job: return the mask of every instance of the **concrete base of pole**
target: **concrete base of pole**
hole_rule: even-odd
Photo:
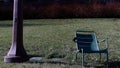
[[[14,63],[18,62],[16,63],[20,62],[24,62],[29,60],[29,57],[28,56],[24,57],[18,56],[5,56],[4,58],[4,62],[10,63]]]

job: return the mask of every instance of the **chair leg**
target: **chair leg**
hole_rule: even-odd
[[[106,60],[107,58],[106,63],[106,68],[108,68],[108,62],[109,58],[108,57],[108,53],[105,55],[107,56]]]
[[[101,53],[99,53],[100,57],[100,64],[101,62]]]
[[[78,51],[76,52],[75,61],[77,61],[77,57]]]
[[[82,66],[84,66],[84,54],[83,49],[81,49],[82,53]]]

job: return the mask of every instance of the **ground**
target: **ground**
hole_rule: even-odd
[[[79,29],[80,30],[92,30],[96,32],[97,34],[97,38],[100,40],[104,38],[108,37],[109,49],[109,68],[119,68],[120,66],[120,52],[119,54],[120,48],[119,50],[120,44],[120,28],[119,30],[120,24],[120,19],[114,18],[95,18],[89,19],[90,18],[86,19],[46,19],[28,20],[24,20],[24,30],[23,35],[24,35],[23,39],[24,43],[24,47],[28,55],[36,56],[40,56],[48,59],[55,58],[62,58],[68,63],[53,63],[49,61],[49,63],[47,60],[41,63],[42,62],[32,62],[16,63],[4,63],[3,58],[4,60],[4,57],[7,53],[8,52],[11,45],[12,33],[12,20],[10,20],[0,21],[0,54],[1,52],[0,61],[0,68],[80,68],[81,66],[81,54],[79,54],[79,57],[77,62],[73,62],[72,60],[74,59],[75,55],[76,48],[75,44],[72,40],[74,37],[75,31]],[[86,54],[85,57],[85,63],[88,64],[84,67],[89,68],[96,68],[97,65],[97,68],[104,68],[102,67],[106,65],[104,63],[105,61],[105,56],[103,53],[102,58],[102,62],[100,63],[98,63],[99,55],[97,54]],[[104,45],[101,45],[101,48],[104,48]]]

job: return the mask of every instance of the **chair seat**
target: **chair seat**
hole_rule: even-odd
[[[107,49],[96,51],[83,51],[84,54],[85,53],[108,53],[108,49],[106,48]],[[78,52],[82,52],[81,50]]]

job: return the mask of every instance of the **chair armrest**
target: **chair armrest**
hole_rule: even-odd
[[[106,38],[106,47],[108,50],[108,38]]]
[[[73,40],[75,43],[77,38],[75,37],[74,37]]]
[[[99,41],[97,42],[99,43],[107,41],[105,40],[107,39],[103,39]]]
[[[100,41],[98,41],[98,43],[105,42],[106,46],[107,49],[108,47],[108,38],[106,38]]]

